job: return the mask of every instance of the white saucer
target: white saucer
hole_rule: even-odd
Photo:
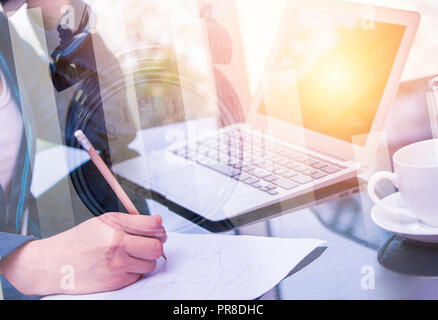
[[[433,227],[425,224],[413,215],[412,218],[396,214],[388,211],[375,205],[371,211],[371,218],[378,226],[399,236],[404,238],[429,243],[438,243],[438,227]],[[405,207],[405,203],[400,194],[401,193],[395,193],[383,199],[385,203],[401,207]]]

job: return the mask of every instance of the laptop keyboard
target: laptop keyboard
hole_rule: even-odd
[[[273,196],[278,195],[280,190],[291,190],[337,173],[348,167],[326,160],[288,146],[273,142],[268,135],[256,135],[251,131],[238,128],[231,128],[214,136],[210,136],[196,142],[191,142],[177,149],[171,151],[176,155],[198,163],[203,166],[251,186]]]

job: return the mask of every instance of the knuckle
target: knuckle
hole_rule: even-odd
[[[110,237],[109,237],[106,251],[106,255],[107,259],[113,259],[119,251],[124,250],[125,246],[124,241],[125,243],[125,236],[123,233],[115,231]]]
[[[125,243],[127,240],[126,234],[122,232],[115,232],[115,234],[113,240],[112,245],[115,250],[124,250],[125,248]]]
[[[117,222],[120,218],[120,213],[114,212],[108,212],[104,214],[99,217],[99,218],[108,219],[117,219]]]

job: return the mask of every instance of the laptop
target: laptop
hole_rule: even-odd
[[[307,1],[303,3],[289,2],[257,91],[253,97],[245,122],[220,128],[214,119],[206,118],[144,130],[145,140],[152,141],[154,136],[163,137],[184,128],[196,127],[197,134],[162,148],[156,147],[142,157],[117,165],[114,171],[124,177],[212,223],[224,221],[275,207],[279,214],[283,213],[281,203],[288,203],[303,196],[353,178],[368,166],[375,152],[386,114],[394,99],[407,57],[416,33],[420,18],[418,13],[392,9],[329,1]]]

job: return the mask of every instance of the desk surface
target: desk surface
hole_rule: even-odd
[[[305,268],[283,281],[278,287],[278,298],[285,299],[432,299],[438,298],[438,278],[401,274],[384,267],[378,261],[378,252],[390,240],[396,241],[391,234],[381,229],[372,222],[370,218],[371,202],[365,194],[355,196],[327,203],[311,210],[307,210],[280,217],[269,222],[272,236],[281,237],[316,237],[327,240],[327,250],[316,260]],[[397,249],[393,253],[393,259],[397,259]],[[417,273],[415,266],[411,270],[413,274]],[[419,263],[427,263],[427,261],[415,261]],[[373,281],[369,278],[374,276]]]
[[[319,238],[327,241],[327,249],[316,259],[302,269],[288,277],[261,299],[438,299],[438,278],[403,274],[384,268],[378,260],[378,252],[391,240],[396,243],[393,235],[375,225],[370,218],[372,204],[367,195],[363,193],[356,195],[325,203],[316,207],[284,215],[269,221],[257,223],[234,231],[234,233],[252,235],[293,238]],[[167,230],[198,233],[207,231],[189,223],[157,204],[149,203],[153,212],[163,214]],[[427,259],[422,261],[415,261],[414,266],[410,271],[414,274],[418,272],[415,267],[416,263],[428,263]],[[403,263],[395,249],[396,263]]]

